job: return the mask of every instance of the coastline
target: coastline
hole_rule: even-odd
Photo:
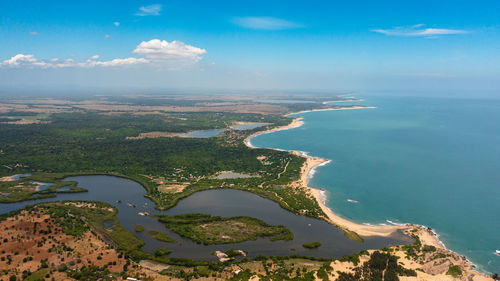
[[[335,107],[329,108],[315,109],[309,110],[305,110],[297,112],[286,114],[285,116],[300,114],[311,112],[325,111],[340,110],[346,110],[365,109],[373,109],[377,107],[369,106],[360,106],[354,105],[356,106]]]
[[[254,133],[246,137],[244,140],[245,145],[251,148],[257,148],[251,144],[250,139],[258,135],[270,133],[278,131],[286,130],[296,128],[301,126],[304,124],[303,119],[303,117],[298,117],[293,119],[291,123],[285,126],[278,127],[271,129]],[[276,150],[280,150],[278,149],[273,149]]]
[[[326,216],[324,219],[333,224],[346,231],[352,231],[362,236],[381,236],[388,237],[398,231],[402,231],[409,230],[413,226],[406,225],[402,226],[374,225],[365,225],[356,223],[340,217],[334,213],[331,209],[326,206],[325,201],[322,195],[323,190],[308,186],[311,175],[318,167],[329,164],[331,160],[323,158],[310,156],[301,151],[288,151],[291,153],[298,156],[304,157],[306,160],[301,170],[301,175],[299,181],[292,184],[301,186],[309,190],[310,194],[314,196],[320,207]],[[285,126],[277,127],[269,130],[257,132],[248,136],[243,142],[250,148],[257,148],[252,145],[250,139],[256,136],[270,133],[278,131],[287,130],[300,127],[304,124],[303,117],[300,116],[293,119],[291,123]],[[286,114],[286,116],[318,111],[342,110],[365,109],[370,109],[376,107],[354,106],[352,107],[345,107],[318,109],[309,110]],[[271,148],[273,149],[282,151],[281,149]],[[435,244],[437,244],[438,239],[436,238]]]
[[[304,157],[306,160],[301,169],[300,180],[291,184],[306,188],[315,199],[326,216],[323,219],[347,232],[354,232],[361,236],[367,237],[372,236],[377,236],[390,237],[398,232],[402,232],[409,236],[417,236],[423,245],[429,245],[445,251],[455,258],[464,270],[464,277],[470,278],[462,280],[494,280],[492,278],[483,273],[478,272],[475,265],[464,256],[447,249],[443,242],[439,239],[439,235],[432,228],[421,225],[412,224],[392,225],[370,225],[360,224],[341,217],[334,213],[326,204],[326,198],[325,191],[321,189],[308,186],[309,180],[315,172],[316,168],[329,164],[332,160],[319,157],[313,157],[302,151],[287,151],[298,156]],[[252,134],[245,138],[244,143],[250,148],[258,148],[251,144],[250,139],[256,136],[289,129],[298,128],[304,124],[303,117],[295,117],[289,125],[274,128]],[[330,108],[308,110],[285,114],[288,116],[310,112],[321,111],[339,110],[366,109],[377,108],[366,106],[355,106],[349,107]],[[443,272],[437,275],[419,272],[418,280],[431,281],[432,280],[456,280]],[[414,268],[419,268],[414,262],[406,258],[402,257],[405,264],[413,264]],[[417,280],[412,277],[407,277],[403,280]],[[285,150],[274,148],[267,148],[270,149],[283,151]],[[435,279],[437,276],[444,279]]]

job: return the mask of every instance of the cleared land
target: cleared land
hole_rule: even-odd
[[[118,250],[115,243],[111,243],[109,237],[115,237],[112,232],[121,230],[104,230],[96,226],[100,221],[99,217],[108,218],[114,215],[114,210],[107,205],[96,202],[66,202],[45,204],[27,208],[9,216],[2,216],[0,223],[0,275],[4,281],[15,276],[19,280],[23,279],[32,280],[44,280],[49,279],[62,280],[67,278],[83,280],[95,279],[110,276],[115,279],[125,276],[135,276],[137,272],[132,272],[133,262]],[[127,239],[127,243],[140,245],[141,242],[132,236],[127,237],[121,233],[122,239]],[[97,235],[97,231],[103,232]],[[109,231],[109,236],[105,234]]]

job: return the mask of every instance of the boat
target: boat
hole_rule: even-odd
[[[500,250],[496,250],[496,254],[500,256]]]

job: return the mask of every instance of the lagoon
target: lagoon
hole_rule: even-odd
[[[118,208],[117,218],[123,227],[136,235],[145,242],[144,251],[153,252],[159,248],[167,248],[173,251],[169,256],[176,257],[210,260],[217,260],[212,254],[215,250],[241,249],[247,251],[250,257],[254,257],[259,254],[270,255],[303,255],[321,257],[337,257],[353,254],[364,249],[380,248],[392,245],[411,242],[406,236],[400,235],[391,238],[367,237],[363,243],[351,241],[344,236],[343,231],[331,225],[324,221],[293,214],[283,209],[275,202],[244,191],[225,189],[220,189],[198,192],[180,201],[178,205],[166,211],[156,210],[152,201],[145,197],[145,189],[138,183],[127,179],[118,177],[97,175],[98,176],[86,176],[70,177],[65,180],[78,182],[78,187],[86,188],[89,192],[62,194],[57,194],[57,198],[51,198],[14,203],[0,204],[0,213],[4,213],[21,208],[29,204],[61,200],[85,200],[106,202]],[[282,224],[289,228],[294,234],[294,240],[272,242],[265,238],[236,244],[214,245],[208,246],[197,244],[188,239],[181,237],[168,229],[155,218],[150,216],[140,216],[138,212],[147,212],[151,214],[164,214],[173,215],[189,213],[206,213],[219,216],[252,216],[263,220],[270,224]],[[146,235],[151,229],[165,233],[180,243],[176,244],[158,241]],[[311,250],[303,248],[302,244],[319,240],[323,245],[318,249]],[[136,234],[134,225],[142,225],[147,230]],[[137,207],[129,206],[128,203]]]

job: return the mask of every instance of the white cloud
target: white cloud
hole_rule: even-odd
[[[425,26],[425,24],[416,24],[411,27],[413,28],[419,28]]]
[[[383,34],[390,36],[415,37],[432,37],[442,35],[465,34],[470,32],[466,30],[454,29],[432,28],[424,28],[425,24],[417,24],[410,27],[397,27],[390,29],[374,29],[370,31]]]
[[[108,61],[97,61],[95,65],[98,66],[108,67],[119,66],[131,65],[149,63],[149,60],[142,58],[137,58],[129,57],[131,58],[119,59],[115,59]]]
[[[19,55],[14,56],[7,60],[0,62],[0,67],[18,67],[41,68],[67,68],[71,67],[82,68],[89,68],[97,66],[106,67],[123,66],[128,65],[143,64],[151,62],[144,58],[135,58],[115,59],[107,61],[99,61],[99,56],[97,55],[92,56],[91,58],[83,62],[78,62],[72,59],[66,59],[62,61],[56,58],[51,59],[46,61],[39,60],[32,55],[17,54]]]
[[[111,36],[108,34],[106,34],[105,37],[105,39],[109,39]]]
[[[162,5],[158,4],[152,4],[154,5],[144,6],[140,7],[138,12],[134,15],[139,16],[159,16],[162,9]]]
[[[15,67],[23,65],[43,66],[45,63],[39,61],[34,57],[35,56],[30,54],[26,55],[22,54],[17,54],[9,59],[2,62],[1,65],[12,66],[10,67]]]
[[[297,23],[282,19],[270,17],[239,17],[233,19],[233,23],[243,27],[251,29],[270,30],[280,30],[304,27],[303,24]]]
[[[201,60],[201,55],[207,53],[206,49],[201,49],[184,43],[180,41],[176,41],[168,42],[164,40],[154,39],[153,40],[141,42],[135,49],[133,52],[136,54],[141,55],[153,60],[189,60],[195,62]]]
[[[117,22],[117,21],[113,23],[116,27],[119,27],[120,26],[120,22]]]
[[[55,58],[44,60],[37,59],[34,55],[28,54],[18,54],[6,60],[0,62],[0,67],[19,68],[17,67],[38,68],[71,68],[115,67],[145,64],[153,64],[159,66],[167,66],[171,69],[175,69],[184,66],[194,64],[203,58],[200,56],[208,52],[204,49],[201,49],[184,43],[179,41],[168,42],[164,40],[155,39],[148,41],[144,41],[137,45],[133,52],[142,57],[117,58],[109,60],[100,60],[100,55],[94,55],[85,61],[76,61],[72,59],[66,59],[62,60]]]

